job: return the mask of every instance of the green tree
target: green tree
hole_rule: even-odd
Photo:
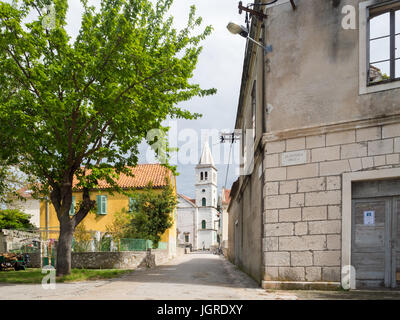
[[[37,228],[31,224],[30,221],[30,215],[27,214],[19,210],[15,209],[8,209],[4,210],[0,210],[0,229],[6,229],[29,230],[33,230]]]
[[[24,186],[25,179],[19,175],[16,168],[7,165],[0,160],[0,203],[6,204],[10,204],[14,201],[18,199],[22,201],[24,200],[16,191]]]
[[[173,223],[173,219],[172,214],[176,207],[177,203],[176,196],[173,189],[169,184],[163,188],[161,193],[154,190],[150,183],[142,192],[131,195],[135,200],[135,207],[132,213],[124,210],[114,216],[113,224],[107,228],[109,232],[113,234],[114,238],[131,238],[151,240],[153,243],[153,247],[157,247],[160,240],[165,231],[171,227]]]
[[[69,274],[71,267],[71,245],[74,229],[96,205],[89,192],[97,186],[99,180],[104,179],[116,190],[120,191],[114,179],[120,172],[130,173],[126,167],[137,165],[138,144],[144,139],[164,158],[168,158],[169,150],[158,147],[165,144],[163,136],[146,135],[152,129],[169,130],[161,124],[167,117],[193,119],[199,116],[181,108],[176,105],[193,97],[214,94],[216,89],[202,90],[198,84],[190,83],[201,49],[200,42],[212,32],[210,26],[195,34],[196,30],[201,24],[201,18],[196,18],[194,6],[189,14],[187,26],[179,31],[173,28],[173,17],[165,17],[173,0],[160,0],[154,5],[148,0],[102,0],[99,10],[89,5],[87,0],[81,0],[84,8],[81,28],[74,42],[65,30],[68,0],[54,0],[54,23],[47,24],[49,16],[42,13],[51,0],[18,0],[13,6],[0,0],[0,158],[15,163],[21,163],[20,170],[37,178],[34,191],[48,196],[55,208],[60,225],[60,233],[57,251],[57,276]],[[68,216],[72,201],[73,176],[78,178],[78,186],[82,188],[83,197],[73,217]],[[37,12],[37,17],[26,21],[33,13]]]

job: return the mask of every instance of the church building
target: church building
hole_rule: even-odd
[[[204,145],[201,157],[199,162],[195,169],[195,199],[192,199],[182,194],[178,194],[178,206],[177,210],[178,218],[177,226],[178,232],[178,240],[180,244],[191,246],[195,250],[209,249],[214,246],[218,246],[217,235],[219,220],[217,208],[218,199],[217,184],[217,170],[207,141]]]

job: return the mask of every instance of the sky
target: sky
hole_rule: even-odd
[[[177,164],[177,191],[190,197],[194,197],[195,189],[195,165],[200,160],[202,146],[209,129],[209,143],[218,172],[218,184],[219,190],[225,185],[229,189],[237,177],[236,170],[238,166],[229,165],[229,174],[226,180],[230,144],[219,144],[218,136],[220,132],[232,132],[234,128],[240,88],[243,63],[246,40],[238,36],[233,35],[225,28],[230,21],[244,24],[244,15],[238,15],[238,0],[175,0],[167,16],[174,16],[174,24],[177,29],[183,28],[186,24],[191,5],[195,5],[197,14],[203,18],[202,26],[199,31],[209,24],[214,28],[213,32],[202,44],[203,50],[199,58],[192,82],[197,83],[203,88],[217,88],[217,95],[200,98],[196,98],[177,105],[192,112],[201,113],[203,117],[196,120],[178,120],[172,123],[165,122],[176,130],[171,131],[171,141],[177,141],[176,146],[181,149],[181,153],[171,160],[171,164]],[[69,11],[67,15],[67,32],[74,37],[79,32],[82,7],[79,0],[69,0]],[[152,163],[156,162],[152,152],[148,151],[148,147],[144,142],[140,148],[139,163]],[[234,162],[234,155],[237,148],[236,144],[232,151],[231,162]],[[99,1],[93,0],[88,2],[96,5]],[[185,154],[190,155],[185,158]]]

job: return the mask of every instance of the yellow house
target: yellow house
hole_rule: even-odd
[[[104,181],[99,181],[98,188],[90,193],[92,199],[96,199],[98,208],[96,214],[89,213],[81,223],[84,223],[87,230],[104,232],[107,231],[107,226],[112,224],[115,212],[119,212],[124,208],[129,210],[130,198],[122,194],[116,192],[113,194],[110,193],[109,185]],[[140,164],[135,167],[131,167],[134,177],[121,174],[117,182],[120,187],[125,190],[131,190],[137,192],[141,192],[151,181],[154,190],[161,192],[161,188],[166,186],[169,180],[176,196],[176,181],[175,177],[170,170],[158,164]],[[59,222],[53,205],[42,201],[40,205],[40,228],[45,232],[49,230],[49,238],[58,239]],[[173,225],[161,236],[161,242],[168,242],[169,254],[173,258],[176,254],[176,208],[171,214],[173,218]],[[82,200],[82,193],[80,190],[73,192],[73,203],[76,204]],[[77,182],[78,181],[74,181],[74,186]]]

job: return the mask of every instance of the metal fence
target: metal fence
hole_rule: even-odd
[[[7,230],[0,234],[0,252],[27,253],[41,252],[42,257],[55,258],[59,235],[59,230],[54,229],[52,230],[33,230],[29,231]],[[150,248],[154,249],[168,249],[168,242],[159,242],[157,247],[153,248],[153,243],[151,240],[126,238],[119,239],[108,233],[92,231],[75,233],[72,242],[72,252],[101,252],[124,251],[145,251]]]

